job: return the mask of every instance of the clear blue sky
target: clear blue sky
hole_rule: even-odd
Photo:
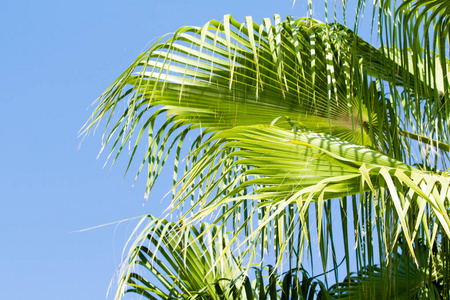
[[[145,178],[141,178],[132,189],[134,176],[132,172],[123,180],[127,158],[123,157],[112,169],[103,167],[106,155],[96,159],[100,147],[101,131],[85,140],[79,150],[78,132],[93,110],[89,106],[153,39],[185,25],[202,25],[211,18],[221,20],[224,14],[230,13],[240,22],[249,14],[259,23],[276,13],[298,17],[306,16],[306,1],[298,1],[292,9],[292,0],[248,1],[181,1],[126,0],[54,1],[45,0],[37,1],[3,0],[0,9],[0,98],[1,104],[0,131],[0,299],[105,299],[109,283],[121,259],[121,251],[135,223],[129,222],[81,232],[75,231],[148,213],[159,216],[168,203],[161,200],[170,187],[160,184],[147,203],[143,205]],[[324,21],[324,16],[316,13],[316,18]]]

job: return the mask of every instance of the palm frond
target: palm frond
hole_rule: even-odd
[[[233,240],[237,240],[240,236],[255,249],[257,245],[265,243],[262,237],[275,240],[276,253],[282,253],[297,235],[292,232],[302,233],[299,238],[308,242],[309,238],[308,226],[305,226],[311,203],[318,203],[319,209],[317,224],[322,224],[321,210],[326,200],[351,195],[372,192],[374,201],[380,201],[379,207],[385,207],[387,201],[391,202],[397,217],[397,237],[401,230],[412,253],[414,253],[412,243],[419,227],[423,229],[428,239],[428,245],[433,246],[432,233],[428,222],[439,224],[448,236],[450,221],[445,205],[449,199],[449,177],[429,174],[411,167],[401,162],[359,145],[344,141],[328,135],[308,132],[294,132],[271,126],[245,126],[222,131],[213,137],[219,139],[211,144],[204,156],[195,164],[182,180],[182,185],[175,199],[174,207],[180,206],[200,188],[199,196],[184,216],[184,222],[192,223],[210,216],[215,216],[214,224],[224,226],[232,220],[234,231]],[[408,210],[417,205],[420,211],[413,220],[409,219]],[[431,219],[423,213],[427,208],[433,211]],[[388,192],[388,197],[384,198],[380,189]],[[240,221],[235,219],[235,215],[245,215]],[[388,247],[385,251],[387,256],[393,249]],[[219,166],[224,168],[218,173]]]
[[[403,67],[404,73],[401,94],[395,100],[397,106],[402,108],[405,125],[404,129],[414,135],[422,136],[435,140],[433,148],[419,142],[421,153],[415,153],[421,160],[435,168],[439,165],[440,169],[447,169],[449,159],[447,151],[437,151],[435,147],[438,143],[449,144],[449,90],[450,82],[448,72],[450,64],[448,53],[449,34],[448,36],[450,10],[447,1],[405,0],[400,2],[385,0],[380,0],[379,5],[378,31],[381,39],[383,52]],[[399,70],[392,70],[393,74]],[[438,157],[443,155],[444,159]]]
[[[330,287],[329,291],[333,299],[439,299],[443,299],[440,289],[443,277],[442,270],[442,262],[430,261],[436,258],[428,252],[429,248],[418,242],[415,251],[418,262],[414,261],[408,254],[408,249],[403,249],[399,246],[399,252],[392,255],[389,261],[385,262],[382,266],[372,266],[364,268],[356,274],[351,274],[341,282]]]
[[[201,27],[183,27],[174,34],[161,39],[140,56],[98,99],[97,107],[84,128],[86,135],[104,120],[105,125],[103,150],[109,147],[109,156],[114,156],[113,163],[129,143],[130,155],[127,171],[140,154],[139,145],[146,141],[137,174],[147,167],[146,197],[154,185],[171,152],[175,152],[172,212],[179,208],[183,215],[177,224],[154,218],[138,235],[120,281],[120,294],[129,286],[131,291],[150,297],[227,297],[227,280],[247,272],[253,262],[262,264],[265,251],[273,247],[276,259],[275,269],[284,263],[300,267],[305,248],[313,256],[311,235],[316,233],[322,268],[327,269],[330,247],[336,267],[335,249],[330,204],[336,202],[340,207],[347,258],[350,244],[344,202],[351,197],[353,205],[355,239],[360,277],[380,270],[367,268],[367,255],[373,254],[372,238],[378,241],[381,259],[388,260],[402,239],[417,266],[414,244],[420,238],[431,249],[442,239],[450,236],[450,220],[448,212],[450,182],[446,172],[429,172],[446,166],[446,160],[438,161],[440,155],[449,149],[449,123],[447,62],[441,48],[447,42],[435,39],[432,44],[436,49],[421,46],[415,38],[411,40],[404,34],[405,48],[395,33],[377,50],[348,29],[338,24],[324,24],[311,19],[265,19],[260,26],[249,17],[242,24],[225,15],[223,22],[213,20]],[[163,290],[131,270],[139,264],[161,282]],[[181,169],[180,154],[184,148],[191,150]],[[358,204],[376,212],[358,216]],[[195,225],[210,217],[211,225],[203,225],[198,232]],[[390,21],[391,15],[380,18],[380,26]],[[249,295],[245,282],[239,292]],[[196,275],[190,284],[189,274],[186,270]],[[415,157],[416,148],[421,150],[419,159]],[[413,164],[426,167],[419,171]],[[381,5],[381,11],[391,7]],[[399,9],[410,9],[407,4]],[[316,226],[313,233],[312,218]]]
[[[241,277],[243,270],[235,256],[229,250],[225,250],[228,238],[215,228],[205,232],[205,228],[209,228],[208,224],[203,224],[198,228],[191,226],[182,230],[180,225],[163,219],[158,219],[147,215],[144,220],[146,236],[134,241],[122,269],[119,272],[119,288],[116,295],[116,299],[120,299],[124,293],[137,293],[149,299],[225,299],[218,296],[217,289],[225,290],[232,280],[235,286],[241,289],[242,281]]]
[[[209,133],[237,126],[268,124],[279,118],[278,126],[290,129],[290,123],[300,123],[315,132],[325,132],[346,140],[365,145],[377,146],[376,138],[385,144],[390,142],[385,103],[378,90],[373,88],[367,75],[393,80],[395,84],[403,84],[402,72],[396,73],[394,79],[387,70],[402,68],[340,24],[325,24],[309,19],[287,20],[282,23],[276,15],[274,24],[267,18],[262,25],[258,25],[248,18],[246,23],[239,23],[226,15],[223,22],[211,21],[201,28],[189,27],[182,28],[164,42],[160,41],[138,57],[134,63],[102,94],[95,110],[85,127],[86,133],[94,129],[103,118],[106,122],[103,150],[110,144],[110,154],[116,158],[129,143],[131,155],[127,171],[135,157],[138,146],[143,144],[143,139],[149,139],[138,172],[147,165],[147,196],[171,150],[177,152],[186,143],[185,138],[189,131],[198,136],[191,145],[195,148],[201,138]],[[124,106],[125,110],[114,117],[118,108]],[[175,166],[179,163],[177,155]]]

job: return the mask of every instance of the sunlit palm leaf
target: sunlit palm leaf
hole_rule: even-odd
[[[387,45],[377,50],[340,25],[324,24],[310,19],[288,20],[282,23],[277,15],[273,24],[268,18],[259,26],[249,17],[241,24],[226,15],[223,22],[211,21],[202,28],[183,27],[173,35],[155,44],[137,59],[123,75],[100,97],[98,105],[85,129],[88,133],[104,118],[106,122],[104,146],[110,145],[110,155],[118,156],[129,142],[131,155],[129,168],[142,142],[148,139],[138,173],[147,164],[147,196],[171,151],[175,151],[174,184],[183,175],[174,191],[173,207],[184,208],[183,225],[175,230],[161,220],[164,230],[156,234],[160,239],[150,239],[156,227],[145,227],[137,238],[138,244],[148,239],[158,248],[179,246],[181,239],[165,240],[165,232],[182,232],[181,236],[187,238],[180,251],[193,246],[193,253],[203,253],[203,236],[218,226],[218,232],[232,231],[229,242],[222,247],[219,255],[206,259],[206,268],[213,272],[235,245],[246,245],[243,250],[250,266],[258,250],[262,255],[272,242],[278,264],[283,265],[283,255],[288,249],[300,265],[306,242],[312,254],[310,218],[311,207],[315,208],[317,233],[323,268],[327,267],[328,242],[333,235],[329,213],[328,199],[358,194],[360,203],[368,202],[375,207],[377,236],[381,252],[387,260],[399,238],[403,238],[412,254],[414,240],[418,235],[431,248],[442,235],[450,235],[448,213],[449,177],[423,172],[404,163],[428,165],[428,158],[416,160],[413,156],[415,139],[433,149],[448,150],[447,105],[436,89],[440,85],[431,78],[425,62],[405,63],[407,50],[395,51],[397,44]],[[153,285],[138,275],[129,275],[121,284],[133,280],[134,291],[159,293]],[[138,261],[164,282],[160,273],[145,263],[147,250],[136,246],[130,265]],[[212,225],[200,234],[189,235],[192,224],[205,218],[212,218]],[[178,168],[181,149],[191,148],[183,170]],[[212,294],[213,281],[208,281],[207,288],[193,287],[192,291]],[[172,292],[173,283],[165,283],[166,291],[181,294],[191,290],[188,286]],[[355,227],[373,222],[367,215],[355,221]],[[118,116],[113,115],[119,107],[126,107]]]
[[[163,219],[158,219],[148,216],[149,221],[145,226],[147,235],[141,239],[136,240],[131,247],[128,260],[124,262],[124,267],[119,275],[119,289],[116,295],[117,300],[121,298],[123,293],[133,292],[144,296],[149,299],[220,299],[216,289],[226,290],[227,286],[235,279],[234,283],[241,291],[243,269],[229,250],[224,252],[224,248],[227,244],[227,237],[213,227],[209,232],[204,231],[207,224],[200,226],[200,230],[192,226],[185,230],[181,231],[180,226]]]
[[[181,230],[181,226],[163,219],[157,219],[147,215],[146,231],[148,235],[142,240],[137,240],[130,249],[124,268],[120,270],[119,279],[120,290],[116,293],[116,299],[121,299],[124,293],[136,293],[147,299],[245,299],[278,299],[279,295],[283,299],[310,299],[316,294],[318,289],[322,295],[320,299],[327,299],[328,292],[324,284],[311,276],[303,269],[293,269],[287,272],[282,276],[278,276],[276,271],[271,265],[267,268],[255,267],[255,275],[252,280],[247,276],[234,255],[228,249],[223,252],[229,239],[214,227],[209,231],[205,231],[209,224],[202,224],[199,231],[196,227],[190,226],[188,230]]]
[[[293,232],[302,233],[301,239],[308,240],[309,234],[307,227],[301,225],[306,222],[311,202],[318,202],[320,209],[317,222],[321,225],[322,219],[321,210],[325,200],[372,191],[376,195],[374,201],[391,201],[398,217],[397,229],[402,231],[412,252],[412,241],[419,226],[424,229],[432,247],[431,238],[432,234],[423,212],[426,207],[433,211],[433,221],[442,226],[448,235],[450,222],[444,203],[449,200],[449,181],[447,177],[428,174],[367,148],[326,135],[307,132],[294,133],[276,127],[254,126],[252,127],[238,127],[220,132],[213,137],[218,139],[192,168],[183,180],[183,184],[176,198],[176,206],[180,205],[196,191],[192,186],[203,189],[199,197],[185,216],[187,222],[194,222],[214,214],[216,224],[226,225],[228,221],[233,220],[235,230],[233,240],[246,232],[245,239],[255,247],[260,241],[265,231],[268,239],[273,238],[277,240],[277,253],[283,253],[291,239],[298,238]],[[419,206],[421,211],[414,220],[408,219],[408,211],[411,205]],[[294,218],[279,223],[287,214],[289,209],[294,209]],[[388,199],[380,198],[378,190],[383,187],[389,194]],[[217,166],[223,166],[222,174],[228,173],[230,177],[217,176]],[[236,224],[235,214],[248,216]],[[244,171],[236,172],[241,166]],[[411,220],[415,227],[408,225]],[[393,249],[385,249],[387,254]],[[278,228],[279,232],[270,228]],[[230,165],[227,161],[235,162]]]
[[[202,28],[182,28],[164,42],[155,43],[147,52],[142,54],[100,98],[96,109],[85,128],[88,133],[101,119],[108,119],[104,144],[112,144],[110,154],[119,155],[128,142],[133,142],[130,163],[134,158],[138,145],[148,138],[148,147],[139,170],[147,163],[148,169],[147,194],[153,185],[172,148],[181,146],[187,133],[195,129],[205,129],[215,131],[242,125],[269,124],[275,119],[282,117],[276,125],[290,128],[286,118],[295,124],[299,122],[315,132],[326,132],[343,139],[377,147],[377,138],[384,144],[390,141],[384,100],[379,98],[378,90],[370,89],[367,74],[380,78],[394,80],[394,84],[402,84],[401,72],[393,77],[386,70],[401,68],[393,62],[388,60],[377,50],[340,25],[325,25],[309,19],[292,20],[281,22],[277,16],[273,26],[268,18],[259,26],[249,18],[245,24],[241,24],[226,16],[223,23],[211,21]],[[124,104],[126,108],[116,121],[112,114]],[[159,116],[169,116],[165,123]]]

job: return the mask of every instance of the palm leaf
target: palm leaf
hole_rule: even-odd
[[[288,20],[283,22],[275,15],[274,24],[268,19],[258,26],[250,17],[242,24],[225,15],[223,23],[212,20],[202,28],[184,27],[171,36],[159,41],[139,57],[98,99],[98,105],[85,127],[86,134],[106,119],[103,151],[108,145],[115,160],[129,142],[131,153],[127,172],[143,140],[148,139],[138,172],[147,167],[147,197],[171,151],[175,152],[174,170],[173,209],[180,208],[184,214],[179,229],[167,224],[157,233],[158,239],[150,239],[158,225],[143,228],[132,249],[138,249],[125,264],[128,268],[140,260],[151,273],[153,268],[145,262],[145,256],[158,257],[138,244],[148,239],[157,249],[178,247],[184,237],[184,244],[179,250],[186,257],[173,263],[167,272],[186,261],[187,249],[193,247],[191,258],[207,250],[201,241],[209,231],[231,232],[230,239],[215,256],[205,257],[210,275],[235,248],[245,253],[249,268],[258,250],[262,256],[272,243],[276,258],[276,267],[283,265],[283,254],[289,252],[288,263],[301,264],[305,244],[312,255],[310,215],[314,209],[322,267],[326,269],[329,248],[335,254],[329,202],[352,197],[354,208],[355,243],[368,239],[356,252],[373,251],[370,238],[378,239],[380,251],[387,260],[399,239],[403,238],[414,258],[414,241],[419,236],[432,248],[441,236],[450,236],[450,220],[447,213],[449,180],[445,174],[433,174],[411,167],[414,163],[431,166],[427,153],[439,149],[448,151],[446,103],[439,98],[437,77],[441,76],[446,87],[445,68],[440,59],[441,75],[432,77],[429,69],[437,70],[436,63],[429,68],[430,56],[421,64],[413,58],[413,67],[405,62],[409,51],[388,43],[377,50],[345,27],[335,24],[325,24],[309,19]],[[225,290],[219,278],[213,278],[204,286],[181,286],[175,290],[176,282],[165,283],[166,295],[189,293],[206,293],[225,296]],[[121,286],[130,280],[134,291],[144,294],[158,289],[128,269]],[[376,233],[363,237],[357,227],[370,228],[371,215],[357,216],[357,205],[375,206]],[[191,234],[193,224],[212,217],[212,224],[197,234]],[[429,148],[422,159],[412,157],[417,141]],[[182,149],[190,148],[190,154],[181,169],[179,159]],[[180,239],[173,237],[166,242],[166,232],[178,232]],[[366,254],[360,254],[357,268],[363,268]],[[438,96],[439,102],[430,105],[431,93]],[[197,279],[205,275],[205,269],[199,269]],[[115,117],[116,109],[125,106],[124,110]],[[348,253],[348,232],[344,236]],[[159,271],[154,271],[157,278],[164,278]]]
[[[222,299],[217,290],[225,290],[232,280],[237,279],[234,284],[240,288],[243,281],[239,279],[243,271],[239,263],[230,251],[223,252],[228,238],[214,228],[205,234],[208,224],[203,224],[198,230],[195,226],[181,232],[180,225],[163,219],[157,219],[147,215],[147,221],[145,225],[147,235],[142,239],[137,239],[130,248],[128,260],[124,262],[123,268],[119,272],[119,288],[116,295],[116,299],[120,299],[123,293],[137,293],[149,299]]]
[[[244,240],[251,243],[253,249],[266,238],[278,241],[275,245],[276,253],[283,253],[291,239],[297,238],[292,232],[302,232],[300,239],[309,240],[308,227],[302,225],[306,223],[311,203],[318,203],[320,209],[317,222],[319,233],[322,220],[321,212],[325,200],[372,191],[375,201],[390,201],[397,216],[397,234],[402,230],[410,250],[414,253],[412,243],[419,227],[424,228],[427,237],[433,236],[427,222],[431,219],[425,219],[424,210],[429,209],[433,211],[433,219],[449,235],[450,220],[445,207],[449,196],[449,177],[428,174],[367,148],[326,135],[307,132],[293,132],[270,126],[245,126],[222,131],[214,136],[217,140],[182,180],[182,185],[175,199],[175,207],[182,205],[197,189],[201,189],[198,198],[184,216],[184,223],[195,222],[209,216],[215,216],[214,224],[224,226],[233,219],[235,231],[232,240],[238,239],[239,235],[246,234]],[[420,212],[413,221],[407,216],[411,205],[420,207]],[[295,211],[289,222],[283,221],[290,209]],[[380,189],[388,191],[389,199],[381,198]],[[239,222],[235,221],[235,215],[244,215],[248,216]],[[217,176],[217,166],[223,166],[222,173]],[[258,225],[248,229],[257,220]],[[393,249],[387,248],[386,255]],[[429,247],[433,244],[429,238]],[[380,203],[380,208],[386,204]]]
[[[339,25],[326,25],[310,19],[289,20],[282,22],[275,16],[275,26],[266,18],[263,25],[258,25],[249,18],[246,23],[240,24],[227,15],[222,23],[211,21],[201,28],[183,27],[164,42],[158,42],[142,55],[103,93],[93,114],[85,128],[86,133],[93,129],[103,119],[107,119],[103,150],[107,145],[111,145],[110,156],[115,153],[115,160],[129,142],[132,150],[128,169],[144,136],[148,138],[148,145],[138,172],[147,164],[147,195],[153,185],[171,150],[182,148],[186,134],[194,130],[199,138],[210,132],[245,125],[268,124],[279,118],[278,126],[290,129],[290,123],[300,123],[315,132],[325,132],[346,140],[376,147],[390,142],[386,111],[378,92],[371,87],[367,74],[384,79],[392,79],[391,74],[386,74],[386,69],[397,69],[401,67],[347,29]],[[126,108],[114,123],[113,113],[124,104]],[[403,84],[402,78],[396,73],[394,84]],[[177,155],[175,166],[179,163]]]
[[[435,257],[431,256],[426,246],[419,244],[414,248],[418,259],[418,264],[408,254],[408,250],[399,248],[400,252],[394,254],[390,259],[381,266],[373,266],[364,268],[356,274],[352,274],[345,278],[343,282],[336,284],[329,289],[332,298],[337,299],[441,299],[440,293],[438,288],[443,278],[442,269],[442,264],[429,261]],[[429,265],[433,265],[430,271]],[[389,281],[384,279],[389,277]]]

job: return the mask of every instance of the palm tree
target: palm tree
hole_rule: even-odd
[[[127,172],[140,148],[144,148],[137,174],[147,166],[147,197],[166,162],[172,162],[174,166],[172,212],[181,214],[176,225],[153,220],[139,230],[122,270],[117,299],[128,289],[154,298],[150,292],[159,293],[148,280],[133,271],[137,265],[148,268],[160,281],[164,274],[154,269],[148,261],[158,262],[159,253],[167,260],[179,259],[165,273],[174,281],[189,278],[181,274],[180,264],[188,268],[195,267],[184,252],[194,251],[202,260],[197,282],[203,275],[205,285],[189,291],[192,295],[207,292],[211,300],[229,287],[225,282],[239,282],[235,287],[241,291],[246,288],[242,278],[255,265],[262,267],[269,259],[274,261],[273,270],[299,270],[307,257],[322,270],[327,285],[330,269],[336,283],[343,271],[347,276],[344,281],[331,287],[331,294],[339,296],[359,295],[377,283],[390,281],[396,273],[388,271],[394,258],[400,255],[402,264],[425,268],[421,276],[431,283],[432,277],[447,278],[449,266],[445,255],[448,245],[450,219],[448,215],[450,181],[446,172],[449,150],[447,61],[445,57],[447,19],[440,19],[433,39],[419,40],[397,32],[384,31],[393,17],[401,23],[405,32],[427,32],[433,16],[414,13],[431,3],[419,0],[414,6],[405,1],[393,16],[386,11],[396,5],[386,1],[380,4],[379,28],[382,33],[382,48],[376,49],[349,29],[336,23],[324,23],[308,18],[280,20],[279,15],[258,25],[248,16],[243,24],[226,15],[223,22],[213,20],[201,27],[182,27],[174,34],[160,39],[138,58],[100,97],[95,110],[85,127],[86,134],[102,120],[106,122],[104,149],[108,144],[115,160],[129,142],[133,146]],[[428,248],[427,265],[420,265],[417,250],[419,246]],[[444,281],[440,295],[449,295],[449,283]],[[196,231],[194,226],[206,219],[211,223]],[[221,240],[221,247],[211,248],[215,240]],[[227,272],[217,271],[222,264],[227,264]],[[167,284],[170,299],[174,282]],[[183,162],[179,157],[187,150],[189,154]],[[340,268],[338,256],[343,257],[345,264]],[[429,294],[426,284],[420,295]],[[392,295],[400,295],[394,284]],[[224,262],[225,257],[232,257],[231,263]],[[126,108],[116,116],[118,107]],[[208,245],[204,241],[206,235],[210,236]],[[165,244],[164,252],[157,251]],[[356,268],[356,277],[350,271]]]

